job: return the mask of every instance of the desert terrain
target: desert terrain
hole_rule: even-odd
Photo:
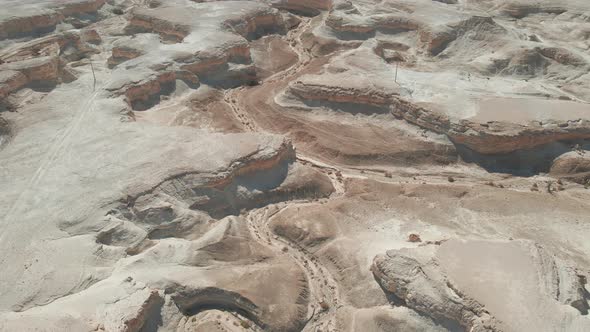
[[[355,331],[515,331],[590,331],[590,9],[586,0],[1,0],[0,34],[0,331],[299,331],[320,332]]]

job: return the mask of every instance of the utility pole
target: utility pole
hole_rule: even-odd
[[[92,69],[93,79],[93,91],[95,91],[96,85],[96,79],[95,72],[94,70],[92,61],[90,61],[91,69]]]
[[[394,80],[397,84],[397,79],[398,71],[399,61],[396,61],[395,77]]]

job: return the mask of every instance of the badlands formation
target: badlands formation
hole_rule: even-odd
[[[588,0],[254,0],[248,1],[170,0],[2,0],[0,26],[0,331],[590,331],[590,8]]]

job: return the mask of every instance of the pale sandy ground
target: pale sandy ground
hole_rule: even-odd
[[[531,100],[514,98],[504,99],[492,99],[483,100],[480,102],[478,114],[472,118],[475,121],[483,122],[494,121],[504,121],[525,124],[531,121],[559,120],[564,121],[575,119],[590,119],[590,104],[551,100]]]

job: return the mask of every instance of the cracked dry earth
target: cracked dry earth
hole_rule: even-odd
[[[242,1],[134,0],[3,0],[0,21],[0,331],[589,331],[590,217],[590,3],[585,0],[271,0]]]

